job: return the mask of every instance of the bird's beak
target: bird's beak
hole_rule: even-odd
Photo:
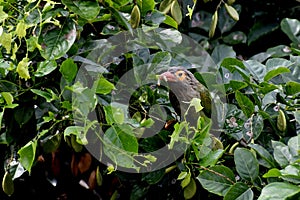
[[[163,80],[167,82],[175,82],[176,80],[176,76],[175,78],[174,74],[171,73],[167,71],[167,72],[162,73],[159,77],[159,80]]]

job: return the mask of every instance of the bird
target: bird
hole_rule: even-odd
[[[203,107],[203,111],[200,112],[207,117],[211,117],[211,97],[209,92],[207,88],[197,80],[193,74],[185,68],[181,66],[173,66],[168,68],[168,70],[159,75],[159,81],[166,81],[169,89],[169,96],[170,102],[176,113],[178,115],[182,118],[186,114],[189,104],[193,98],[197,98],[201,99],[201,104]],[[187,115],[193,115],[188,118],[196,120],[194,118],[195,111],[193,114],[189,114],[190,112],[190,108]]]
[[[197,127],[198,119],[199,116],[203,117],[206,119],[211,116],[212,99],[209,90],[202,84],[198,81],[192,73],[185,68],[180,66],[169,67],[167,71],[159,75],[159,83],[163,80],[167,82],[169,87],[169,96],[170,102],[176,113],[182,118],[186,114],[185,120],[187,120],[191,126]],[[187,111],[189,104],[193,98],[197,98],[201,99],[201,104],[203,107],[203,112],[201,109],[200,113],[196,113],[193,109]],[[223,145],[219,138],[215,137],[214,135],[210,133],[211,142],[210,147],[214,150],[220,149],[224,149]]]

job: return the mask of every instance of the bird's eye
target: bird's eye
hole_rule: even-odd
[[[177,78],[181,81],[185,79],[185,73],[182,71],[178,71],[174,74],[176,74]]]

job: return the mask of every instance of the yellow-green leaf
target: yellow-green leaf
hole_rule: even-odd
[[[165,14],[169,12],[171,8],[172,2],[174,0],[164,0],[160,3],[159,10],[160,11]]]
[[[7,104],[7,105],[11,105],[14,99],[13,98],[13,97],[10,92],[1,92],[2,97],[4,98]]]
[[[236,21],[240,20],[239,19],[239,15],[237,11],[236,11],[234,7],[231,6],[226,3],[225,2],[225,6],[226,10],[233,20],[234,19]]]
[[[2,46],[6,49],[6,53],[10,53],[11,49],[12,34],[10,33],[3,32],[1,35],[0,40],[0,44],[2,44]]]
[[[132,10],[131,15],[130,23],[132,28],[137,28],[140,22],[140,17],[141,15],[139,7],[136,5],[135,5]]]
[[[214,36],[218,20],[218,12],[217,9],[212,17],[212,21],[210,27],[209,33],[209,37],[212,38]]]
[[[174,18],[178,25],[179,24],[182,22],[182,14],[180,6],[177,0],[176,0],[172,2],[171,9],[171,14],[173,18]]]
[[[29,58],[26,57],[22,59],[23,60],[19,62],[17,66],[17,70],[16,70],[20,77],[26,80],[30,78],[29,69],[28,71],[29,62]]]
[[[36,153],[37,141],[35,140],[31,141],[30,141],[24,146],[20,149],[19,149],[18,153],[20,157],[20,162],[25,169],[30,173],[34,162]]]
[[[24,21],[20,21],[17,25],[15,32],[16,34],[19,38],[22,38],[26,36],[26,32],[27,26]]]
[[[284,132],[286,129],[287,124],[286,122],[286,118],[284,113],[280,108],[279,113],[279,115],[277,119],[277,127],[280,131]]]
[[[3,6],[0,6],[0,23],[3,21],[7,18],[8,18],[8,14],[3,11]],[[1,34],[0,33],[0,35],[1,35]]]
[[[192,178],[190,182],[184,189],[184,198],[186,199],[190,199],[196,194],[197,188],[195,180]]]

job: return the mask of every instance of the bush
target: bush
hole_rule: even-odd
[[[1,199],[11,198],[52,199],[62,198],[113,199],[192,199],[207,198],[214,199],[298,199],[300,195],[299,131],[300,115],[299,109],[300,91],[300,40],[299,36],[300,22],[296,19],[299,8],[297,2],[277,2],[191,1],[166,0],[160,1],[115,1],[111,0],[99,1],[10,1],[0,2],[0,89],[0,128],[1,160],[4,164],[1,174],[3,178]],[[168,87],[162,84],[158,86],[158,75],[176,64],[191,70],[198,81],[209,87],[213,100],[213,110],[211,119],[197,114],[197,124],[192,124],[188,119],[188,115],[177,116],[168,96]],[[200,99],[195,98],[188,106],[188,110],[194,109],[201,113]]]

